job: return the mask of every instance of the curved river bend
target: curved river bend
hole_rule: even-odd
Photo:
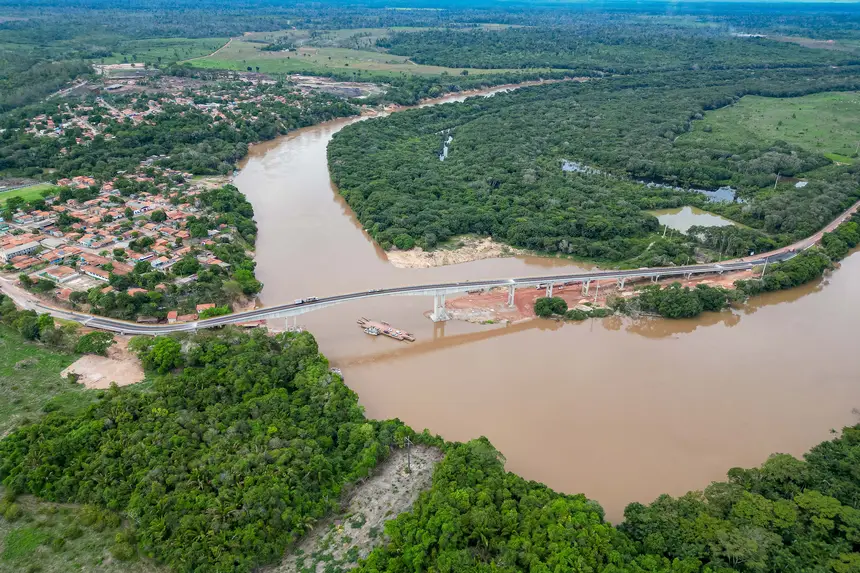
[[[723,478],[730,467],[759,465],[773,451],[797,455],[830,436],[829,430],[857,421],[851,409],[860,408],[859,357],[854,338],[860,319],[860,255],[854,254],[827,280],[795,290],[763,296],[739,312],[726,312],[683,321],[609,319],[570,324],[537,321],[506,327],[452,322],[435,325],[423,315],[433,306],[430,297],[398,297],[353,302],[302,316],[302,323],[316,335],[322,351],[338,366],[372,418],[399,418],[418,430],[426,428],[449,439],[465,440],[485,434],[506,457],[508,469],[567,493],[584,493],[602,504],[610,521],[620,521],[624,506],[631,501],[649,502],[662,492],[678,495]],[[577,269],[570,261],[526,257],[490,260],[432,269],[397,269],[388,263],[384,252],[372,242],[329,180],[325,148],[333,134],[356,119],[346,119],[305,129],[253,148],[234,182],[253,204],[258,224],[257,275],[265,285],[261,298],[266,303],[400,285],[547,273],[547,269]],[[416,335],[418,342],[409,345],[363,334],[354,321],[361,316],[387,321]]]

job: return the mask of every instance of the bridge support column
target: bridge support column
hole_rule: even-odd
[[[510,285],[508,288],[508,297],[507,306],[513,308],[515,305],[515,285]]]
[[[582,293],[583,295],[587,295],[589,291],[590,284],[591,280],[586,280],[582,285]]]
[[[552,285],[551,283],[547,285],[546,290],[546,297],[549,298],[553,296],[553,283]]]
[[[434,295],[434,309],[431,318],[434,322],[440,322],[449,320],[449,317],[446,311],[445,302],[446,295],[443,293],[438,293]]]
[[[617,285],[619,289],[623,289],[625,285],[625,283],[626,277],[622,277],[617,280]]]

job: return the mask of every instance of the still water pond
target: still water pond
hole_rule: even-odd
[[[680,208],[649,211],[651,214],[655,215],[660,223],[669,227],[682,233],[686,233],[689,228],[693,226],[728,226],[736,224],[730,220],[695,207],[686,206]]]

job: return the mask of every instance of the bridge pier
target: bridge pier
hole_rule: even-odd
[[[619,289],[623,289],[625,285],[625,283],[626,277],[622,277],[617,280],[617,285]]]
[[[434,309],[430,319],[436,322],[440,322],[449,320],[449,316],[447,313],[445,306],[445,301],[446,295],[443,293],[438,293],[434,295]]]
[[[582,283],[582,293],[583,295],[587,295],[589,291],[590,284],[591,280],[587,280]]]
[[[513,308],[515,305],[515,286],[511,284],[508,288],[508,297],[507,306]]]
[[[546,290],[546,296],[547,298],[551,298],[553,294],[553,284],[551,283],[547,285]]]

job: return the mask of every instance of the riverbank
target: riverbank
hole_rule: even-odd
[[[425,251],[419,247],[404,251],[396,249],[387,252],[388,261],[395,267],[416,269],[458,264],[493,258],[502,258],[529,254],[525,250],[517,249],[495,241],[490,237],[463,237],[454,241],[453,247],[448,249],[443,248],[432,251]]]
[[[271,573],[292,573],[296,571],[328,572],[333,565],[342,571],[357,567],[357,559],[364,559],[374,548],[383,544],[387,539],[384,533],[384,523],[410,510],[420,494],[431,488],[433,471],[445,455],[439,448],[419,444],[408,452],[404,449],[394,449],[389,458],[376,467],[372,476],[350,487],[354,488],[344,501],[342,510],[318,524],[294,547],[288,550],[286,558],[279,566],[265,570]]]

